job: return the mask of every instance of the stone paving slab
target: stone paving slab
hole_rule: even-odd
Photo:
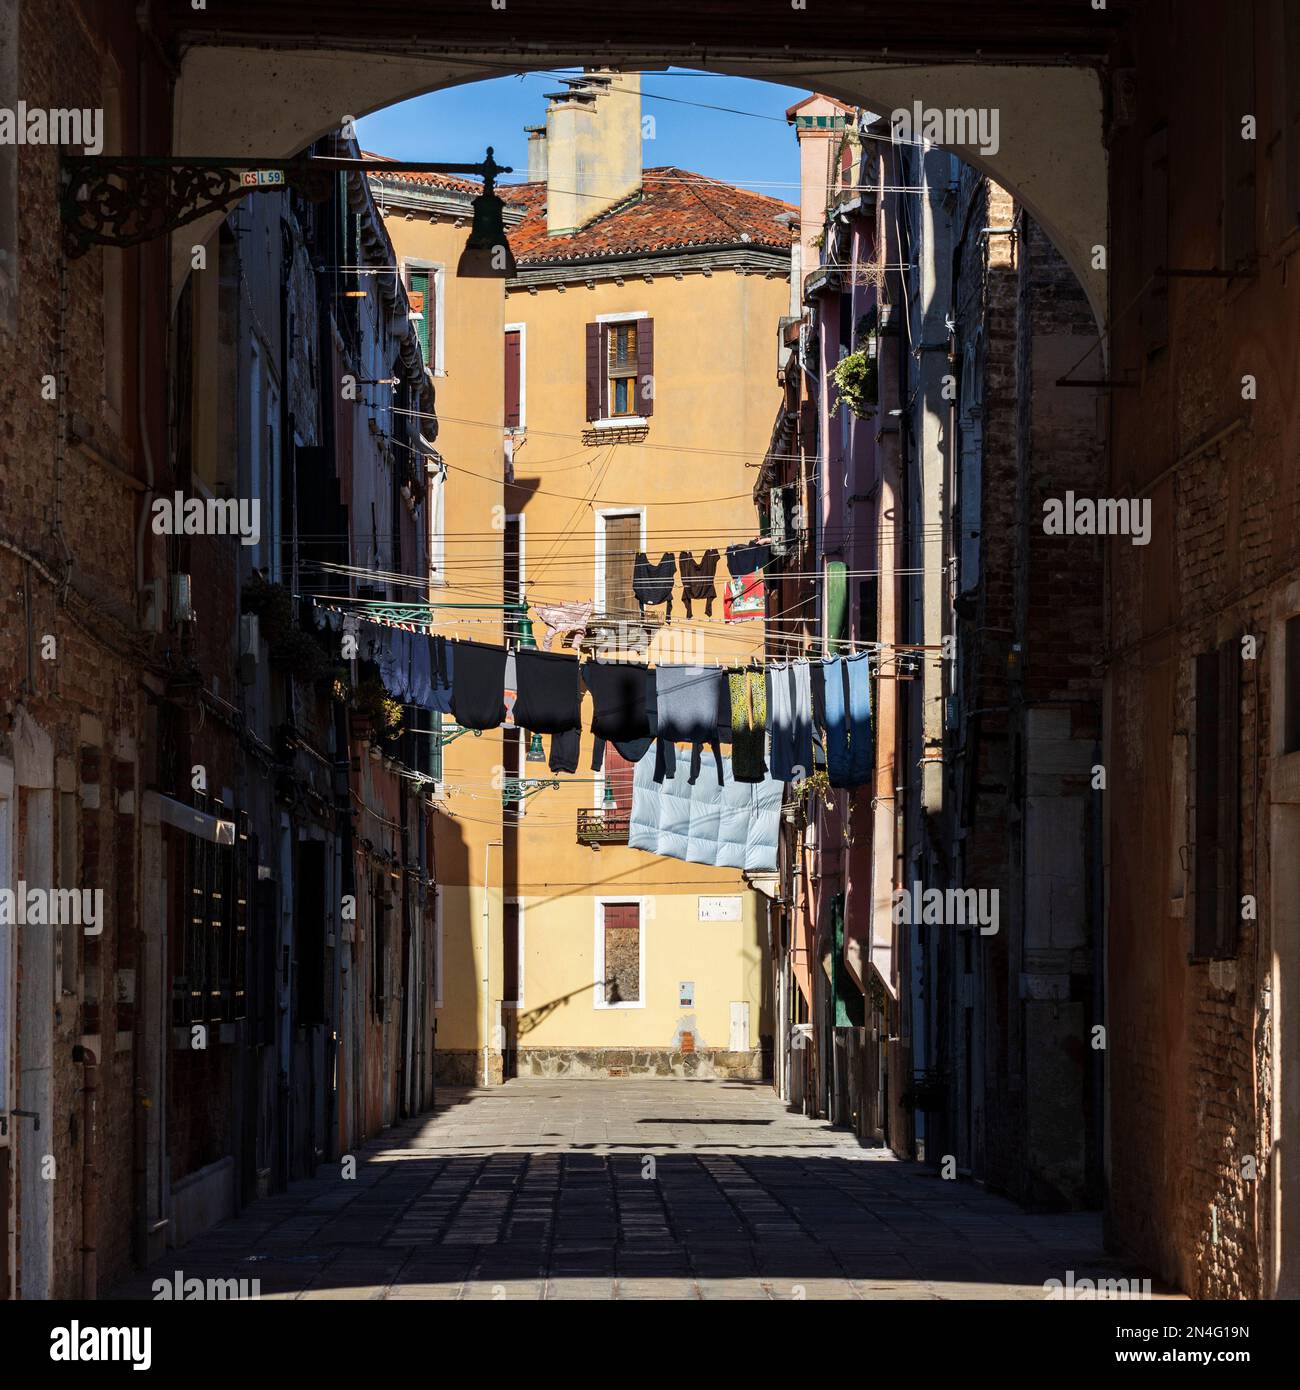
[[[971,1184],[941,1181],[930,1169],[860,1145],[853,1134],[790,1111],[765,1085],[686,1080],[521,1079],[491,1090],[444,1090],[434,1112],[397,1125],[356,1152],[356,1177],[345,1181],[336,1163],[251,1206],[116,1290],[114,1298],[149,1298],[151,1281],[174,1266],[201,1277],[261,1279],[263,1297],[315,1300],[604,1300],[1043,1299],[1046,1279],[1141,1277],[1101,1249],[1099,1217],[1089,1213],[1034,1215]]]

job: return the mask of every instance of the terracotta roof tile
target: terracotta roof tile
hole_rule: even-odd
[[[546,229],[546,187],[543,182],[497,186],[503,199],[523,211],[523,222],[509,231],[511,247],[519,266],[623,257],[682,249],[736,247],[744,244],[787,251],[794,235],[789,227],[776,219],[798,213],[794,207],[779,200],[667,165],[644,170],[642,191],[622,204],[599,215],[574,233],[550,238]]]
[[[477,196],[482,190],[482,182],[448,174],[401,171],[388,172],[381,170],[375,170],[371,173],[387,182],[411,184]],[[360,156],[367,160],[377,160],[390,161],[390,157],[363,151]]]

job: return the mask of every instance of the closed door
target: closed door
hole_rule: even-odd
[[[635,558],[640,546],[640,517],[636,514],[605,517],[605,548],[604,563],[605,611],[608,615],[624,617],[635,615],[639,610],[633,593],[632,582]]]

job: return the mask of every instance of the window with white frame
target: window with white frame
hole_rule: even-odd
[[[526,330],[524,324],[517,323],[505,325],[504,342],[504,424],[508,431],[523,431],[526,426]]]
[[[586,325],[585,350],[586,389],[586,417],[599,426],[646,422],[653,413],[655,404],[654,347],[654,321],[649,315],[639,311],[601,317]]]
[[[405,282],[411,321],[420,343],[426,368],[435,375],[443,375],[443,294],[445,278],[442,266],[430,262],[408,259],[403,262]]]
[[[429,575],[431,584],[442,585],[447,584],[446,563],[445,511],[446,464],[427,441],[421,439],[428,451],[426,503],[429,533]]]
[[[610,901],[600,900],[597,904],[595,1006],[599,1008],[639,1008],[644,1006],[644,939],[641,900]]]

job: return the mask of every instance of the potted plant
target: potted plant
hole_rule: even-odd
[[[830,374],[838,393],[839,399],[858,419],[865,419],[875,414],[878,394],[878,378],[877,359],[871,348],[874,344],[874,336],[872,342],[842,357]]]

